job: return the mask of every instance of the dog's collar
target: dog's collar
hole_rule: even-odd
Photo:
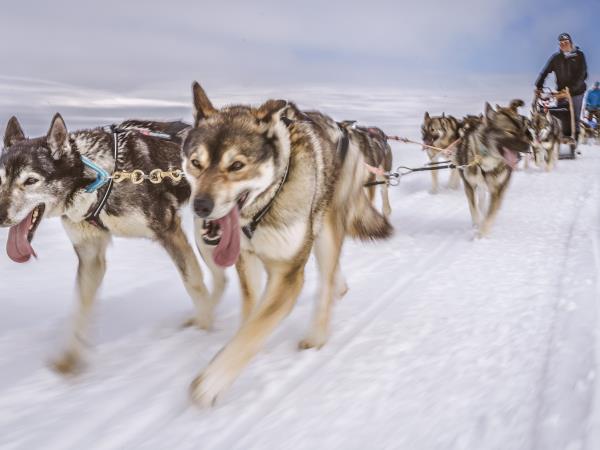
[[[274,194],[267,204],[256,214],[248,224],[242,227],[242,230],[248,239],[252,239],[254,233],[257,227],[263,218],[271,208],[274,201],[278,194],[282,188],[288,177],[290,161],[288,160],[283,177],[280,181]]]
[[[241,228],[248,239],[251,239],[257,227],[262,219],[270,209],[274,201],[287,179],[288,175],[290,162],[288,161],[283,178],[281,180],[273,196],[270,200],[253,218],[250,223]],[[342,162],[345,160],[349,146],[349,139],[347,131],[343,128],[340,128],[342,135],[338,141],[337,148],[337,154],[339,155]],[[286,121],[286,125],[289,125]]]
[[[252,239],[252,238],[257,227],[270,209],[275,199],[287,180],[289,171],[290,161],[288,158],[284,174],[277,187],[274,194],[267,204],[256,214],[248,224],[242,227],[242,231],[248,239]],[[280,119],[288,129],[295,121],[283,115]],[[309,118],[308,122],[312,122]]]

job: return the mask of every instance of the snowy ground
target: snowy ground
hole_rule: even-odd
[[[342,263],[351,290],[335,309],[332,340],[320,351],[297,352],[296,345],[308,327],[317,283],[312,261],[307,270],[307,281],[297,306],[234,385],[212,410],[201,410],[188,403],[187,386],[234,332],[238,323],[239,295],[234,273],[219,312],[215,331],[182,330],[177,326],[192,308],[174,269],[160,248],[146,241],[116,239],[109,252],[109,268],[96,310],[91,364],[83,376],[64,380],[47,369],[46,362],[61,349],[73,305],[72,292],[77,260],[57,220],[43,222],[34,242],[40,260],[19,266],[0,256],[0,449],[8,449],[422,449],[600,449],[600,387],[596,379],[600,350],[598,303],[600,292],[600,147],[589,146],[578,161],[560,161],[555,172],[548,174],[535,169],[516,172],[491,237],[473,242],[467,203],[461,190],[430,195],[428,174],[412,174],[391,191],[395,237],[387,243],[346,245]],[[303,106],[317,106],[339,118],[356,118],[414,138],[424,110],[453,113],[480,112],[484,100],[507,101],[511,96],[471,95],[459,99],[379,92],[360,94],[299,92]],[[415,146],[394,144],[395,163],[420,164],[425,156]],[[6,239],[6,230],[0,230],[0,242]],[[257,101],[258,97],[230,99]]]

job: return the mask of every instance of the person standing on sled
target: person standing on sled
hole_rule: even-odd
[[[571,37],[568,33],[561,33],[558,37],[560,52],[553,54],[540,74],[535,84],[536,88],[535,93],[539,94],[544,85],[547,76],[552,72],[555,74],[557,87],[558,92],[568,87],[572,99],[576,130],[571,132],[571,137],[578,136],[579,132],[579,121],[581,114],[583,100],[587,87],[585,81],[587,78],[587,66],[584,54],[579,47],[574,46]]]

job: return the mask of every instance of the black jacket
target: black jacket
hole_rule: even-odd
[[[557,52],[550,58],[542,72],[540,74],[536,82],[536,87],[540,90],[543,86],[545,80],[549,73],[554,72],[557,80],[557,89],[561,90],[568,86],[571,95],[577,95],[584,94],[587,88],[585,81],[587,78],[587,65],[583,52],[577,47],[574,52],[573,56],[567,57],[561,52]]]

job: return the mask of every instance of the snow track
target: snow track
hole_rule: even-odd
[[[331,340],[321,351],[298,351],[296,347],[310,323],[317,284],[313,261],[308,264],[305,286],[296,307],[232,387],[211,410],[202,410],[189,404],[187,386],[234,333],[238,324],[239,293],[233,272],[213,333],[177,327],[191,306],[167,257],[148,243],[118,240],[109,256],[109,271],[98,309],[89,368],[79,377],[64,380],[48,370],[44,362],[57,352],[70,313],[75,259],[56,222],[43,223],[36,241],[41,260],[26,270],[0,258],[3,303],[8,319],[0,330],[0,449],[251,449],[274,448],[313,449],[597,449],[600,445],[599,329],[600,217],[600,149],[586,146],[581,160],[560,162],[556,171],[549,174],[534,170],[516,172],[490,238],[473,241],[468,210],[462,190],[429,195],[429,175],[413,174],[391,191],[395,235],[389,242],[372,244],[346,243],[341,266],[351,290],[334,308]],[[424,155],[411,147],[394,148],[397,163],[418,164]],[[52,295],[40,296],[42,281]]]

